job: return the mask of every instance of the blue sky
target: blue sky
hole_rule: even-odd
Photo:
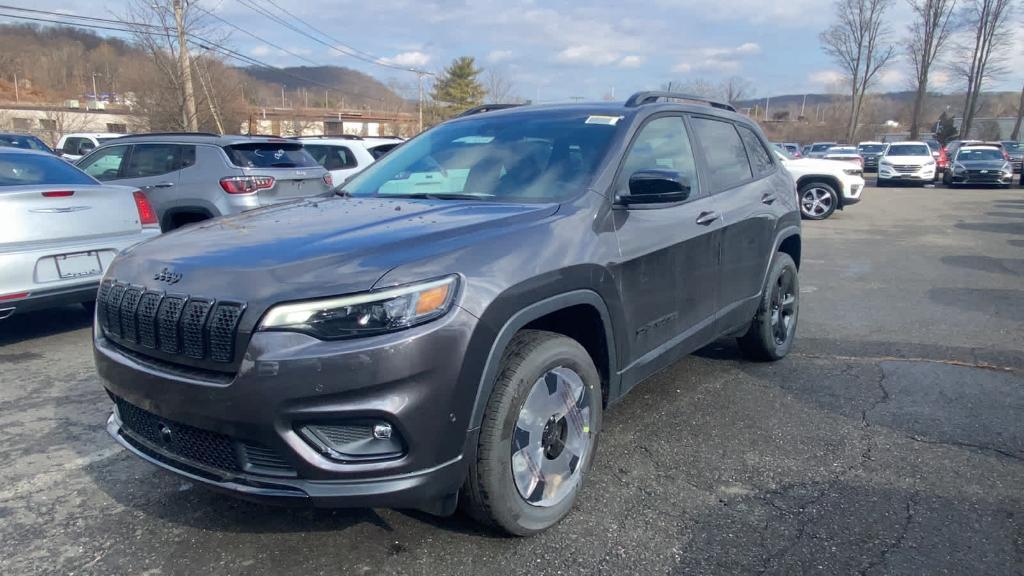
[[[600,0],[591,2],[492,0],[274,0],[280,5],[346,44],[399,65],[438,71],[455,56],[471,55],[485,68],[492,68],[513,83],[517,95],[547,101],[581,97],[595,100],[613,91],[620,98],[635,90],[656,88],[668,81],[719,80],[735,75],[752,81],[756,96],[825,91],[835,87],[840,77],[835,66],[821,51],[817,37],[833,17],[829,0]],[[415,76],[360,62],[316,43],[254,12],[237,0],[198,0],[198,5],[274,43],[317,63],[342,65],[365,71],[384,81],[414,82]],[[278,66],[309,64],[235,31],[227,43],[234,49]],[[878,90],[906,90],[908,73],[906,61],[899,61],[882,76]],[[903,0],[894,0],[889,22],[895,40],[904,34],[910,13]],[[128,0],[92,0],[87,15],[122,14]],[[78,13],[85,4],[44,0],[16,5]],[[1022,70],[1024,46],[1019,33],[1011,54],[1013,70]],[[1022,73],[1012,72],[992,88],[1019,90]],[[956,84],[940,72],[935,82],[937,89],[953,89]],[[283,16],[268,0],[249,0]]]

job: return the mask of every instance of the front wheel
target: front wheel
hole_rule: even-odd
[[[569,513],[587,475],[594,457],[602,418],[602,393],[600,376],[590,356],[576,340],[550,332],[527,330],[516,335],[504,353],[497,381],[486,408],[481,426],[476,461],[471,462],[460,500],[465,510],[477,520],[518,536],[532,535],[551,527]]]
[[[953,182],[951,173],[947,171],[943,173],[942,181],[944,185],[948,186],[952,186]]]
[[[838,196],[836,192],[830,185],[820,182],[810,182],[801,187],[799,192],[801,213],[803,218],[811,220],[824,220],[831,216],[837,208],[838,202]]]
[[[762,361],[773,361],[781,359],[790,351],[795,337],[799,308],[799,283],[797,266],[787,253],[777,252],[775,257],[759,307],[746,333],[738,341],[741,351],[749,358]]]

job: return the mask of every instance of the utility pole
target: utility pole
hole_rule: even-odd
[[[98,93],[96,79],[97,73],[93,72],[91,75],[92,79],[92,83],[94,99],[94,103],[98,103]]]
[[[185,26],[184,3],[189,0],[172,0],[175,20],[177,29],[179,70],[181,75],[184,94],[184,127],[186,131],[196,132],[198,131],[195,95],[193,89],[190,60],[187,44]]]
[[[281,91],[281,106],[282,108],[286,108],[286,84],[282,84]]]
[[[304,102],[304,107],[308,109],[309,108],[308,91],[306,88],[303,88]]]
[[[806,106],[807,94],[804,94],[803,97],[802,105],[801,106],[800,117],[804,117],[805,107]]]
[[[329,109],[329,90],[325,89],[325,91],[324,110]]]
[[[765,118],[764,116],[766,123],[769,119],[770,97],[766,97],[765,114]]]
[[[16,99],[16,103],[20,103],[20,96],[18,82],[18,78],[17,73],[14,73],[14,87]]]
[[[418,74],[418,132],[423,132],[423,116],[424,94],[423,79],[424,81],[424,72],[418,71],[417,76]]]

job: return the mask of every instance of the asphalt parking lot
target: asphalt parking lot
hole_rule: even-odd
[[[530,539],[508,539],[480,530],[462,516],[442,520],[419,513],[387,510],[323,511],[269,508],[216,495],[148,465],[117,447],[103,429],[110,406],[93,371],[87,314],[75,307],[13,318],[0,324],[0,549],[0,573],[9,574],[707,574],[1024,574],[1024,190],[869,189],[862,202],[826,221],[805,224],[801,311],[796,351],[778,364],[742,362],[731,342],[723,342],[681,362],[647,382],[607,413],[597,462],[575,512],[549,532]]]

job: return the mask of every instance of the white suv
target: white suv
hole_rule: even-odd
[[[777,156],[795,181],[799,198],[802,217],[811,220],[822,220],[831,216],[835,210],[860,202],[865,183],[860,167],[849,162],[808,158],[794,159],[788,154],[776,151]]]
[[[936,176],[936,162],[928,144],[924,142],[898,142],[889,144],[879,159],[877,185],[883,187],[895,182],[915,182],[923,185],[934,181]]]
[[[397,137],[365,137],[347,135],[343,136],[305,136],[297,138],[318,163],[329,171],[336,186],[342,184],[345,180],[361,171],[392,149],[402,143],[404,139]]]
[[[91,152],[100,146],[114,139],[126,136],[124,133],[72,133],[63,135],[57,143],[56,150],[61,157],[71,162],[75,162]]]

